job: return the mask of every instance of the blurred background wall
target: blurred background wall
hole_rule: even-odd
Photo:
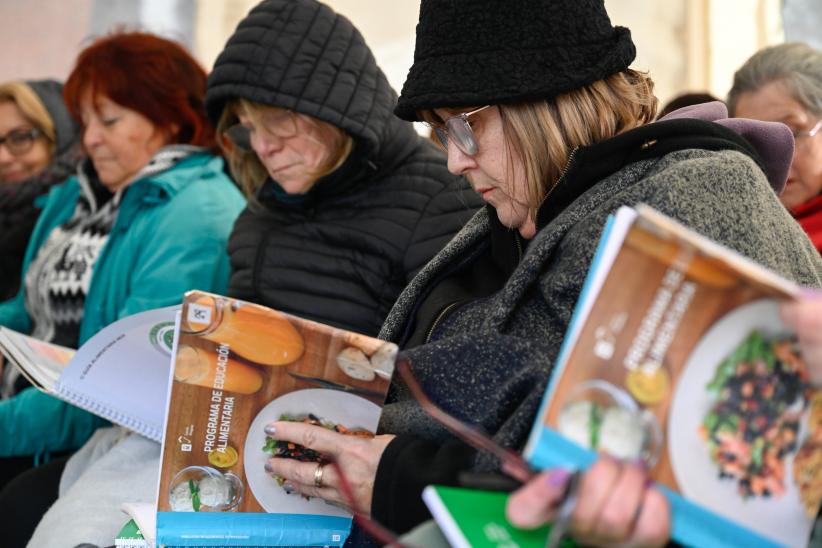
[[[808,41],[821,48],[822,1],[813,0],[605,0],[614,23],[630,27],[639,52],[634,67],[650,71],[657,85],[657,94],[663,102],[684,91],[708,91],[720,97],[725,97],[735,69],[757,49],[787,39]],[[0,79],[51,77],[65,78],[77,53],[90,38],[118,27],[147,29],[176,39],[187,45],[208,69],[239,21],[258,0],[0,0]],[[327,0],[328,4],[351,19],[363,33],[392,84],[399,90],[413,57],[414,32],[420,0]]]

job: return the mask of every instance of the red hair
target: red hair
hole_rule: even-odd
[[[206,147],[216,151],[215,131],[206,117],[204,98],[207,74],[193,57],[178,43],[145,32],[120,32],[96,40],[79,54],[76,64],[64,85],[64,99],[73,117],[81,122],[80,101],[89,92],[94,99],[103,96],[124,107],[139,112],[159,128],[171,132],[170,143],[187,144]],[[175,125],[180,130],[172,132]]]

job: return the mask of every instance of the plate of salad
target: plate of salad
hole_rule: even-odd
[[[264,510],[271,513],[284,512],[295,514],[317,514],[333,516],[351,516],[345,510],[325,503],[320,499],[308,499],[296,493],[288,493],[282,486],[282,482],[268,474],[264,468],[266,461],[274,455],[309,462],[322,462],[322,455],[293,444],[280,444],[266,435],[264,429],[267,424],[281,420],[294,420],[328,428],[342,433],[372,431],[376,430],[381,408],[365,398],[338,390],[324,389],[305,389],[287,393],[273,400],[260,410],[252,422],[248,432],[243,452],[244,468],[249,488]]]
[[[768,299],[752,302],[734,309],[714,324],[700,340],[689,357],[679,378],[672,402],[668,425],[668,450],[673,470],[682,494],[708,508],[757,530],[773,533],[775,524],[786,530],[806,529],[809,525],[793,478],[792,460],[805,434],[803,418],[812,392],[807,381],[807,370],[790,332],[780,320],[777,301]]]

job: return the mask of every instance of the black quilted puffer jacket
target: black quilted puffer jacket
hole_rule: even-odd
[[[268,181],[257,195],[262,206],[249,206],[237,219],[229,244],[232,272],[228,294],[308,318],[375,336],[396,297],[415,274],[450,240],[480,206],[479,199],[464,180],[447,173],[444,155],[428,141],[418,136],[411,125],[392,115],[396,97],[360,33],[347,19],[312,0],[271,0],[260,3],[241,22],[217,60],[208,82],[206,105],[211,120],[217,121],[227,100],[241,98],[306,114],[341,128],[355,139],[355,150],[346,162],[334,173],[318,181],[301,200],[285,195],[274,181]]]

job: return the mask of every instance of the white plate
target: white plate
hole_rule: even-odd
[[[718,478],[719,468],[710,458],[708,446],[698,433],[701,423],[714,404],[714,399],[705,388],[713,378],[717,367],[754,329],[770,337],[789,334],[790,330],[780,321],[777,301],[768,299],[755,301],[734,309],[714,324],[698,343],[686,363],[675,390],[668,422],[668,450],[673,470],[683,495],[722,515],[787,544],[796,545],[798,539],[806,539],[812,523],[806,518],[792,474],[792,454],[784,460],[786,492],[778,499],[753,497],[745,500],[737,492],[737,480]],[[800,440],[804,439],[804,433],[800,431]]]
[[[257,415],[252,422],[246,438],[243,457],[248,486],[265,511],[271,513],[315,514],[334,516],[350,517],[350,514],[317,498],[306,500],[298,494],[289,495],[277,484],[276,480],[265,472],[264,467],[269,455],[263,451],[266,437],[264,426],[278,420],[282,414],[299,416],[312,414],[321,419],[331,421],[351,429],[366,429],[374,432],[379,421],[380,407],[361,397],[336,390],[324,389],[306,389],[287,393],[268,403]]]

